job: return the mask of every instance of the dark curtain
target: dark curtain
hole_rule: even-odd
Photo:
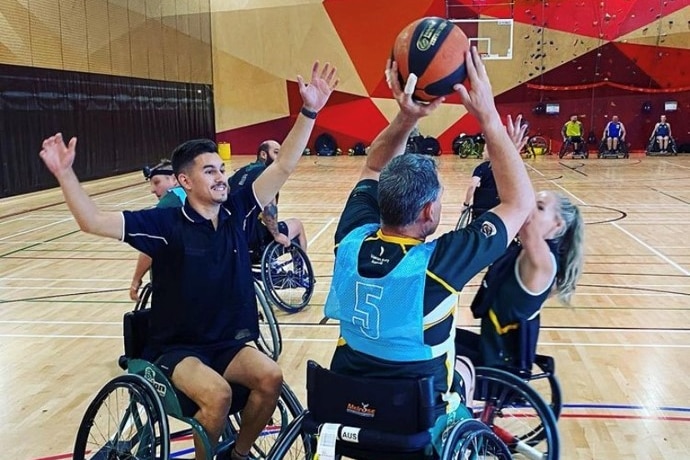
[[[160,158],[168,157],[175,146],[188,138],[215,138],[212,85],[172,82],[5,65],[0,66],[0,197],[14,195],[54,187],[57,183],[38,156],[43,138],[61,131],[66,140],[73,136],[78,137],[77,152],[74,168],[80,180],[89,180],[137,170],[146,165],[157,163]]]

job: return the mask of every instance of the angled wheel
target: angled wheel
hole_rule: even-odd
[[[512,457],[510,451],[504,442],[495,434],[491,430],[487,425],[477,420],[470,419],[461,421],[452,428],[444,443],[441,458],[442,460],[487,459],[495,459],[510,460]]]
[[[254,285],[257,302],[259,321],[259,337],[256,342],[257,348],[265,354],[277,361],[282,351],[282,338],[278,322],[270,304],[259,281],[255,280]]]
[[[488,425],[501,440],[507,444],[513,454],[513,458],[535,458],[553,460],[559,458],[559,437],[557,429],[557,421],[551,409],[533,388],[520,378],[507,372],[492,368],[476,367],[476,383],[473,407],[475,415],[479,420]]]
[[[313,459],[316,452],[316,441],[314,437],[304,432],[304,419],[306,411],[299,415],[290,423],[271,449],[266,457],[267,460],[278,460],[282,459],[291,460]]]
[[[562,159],[565,155],[568,147],[568,143],[566,142],[565,141],[562,145],[558,155],[559,159]]]
[[[261,275],[267,297],[277,306],[286,312],[293,313],[300,311],[307,306],[313,294],[315,280],[311,264],[305,252],[298,245],[293,244],[286,248],[280,244],[273,242],[266,247],[262,257],[261,268]]]
[[[283,438],[287,430],[290,423],[302,414],[303,408],[290,388],[285,384],[283,384],[276,408],[273,414],[252,447],[250,453],[251,458],[263,459],[268,457],[268,452],[271,450],[278,440]],[[241,413],[230,416],[229,430],[233,433],[239,432],[241,421]],[[298,444],[292,448],[293,456],[283,457],[288,459],[305,458],[304,456],[297,456],[298,452],[302,453],[306,450]],[[292,451],[289,448],[287,452]]]
[[[553,413],[555,418],[559,419],[562,409],[562,394],[559,381],[555,374],[555,364],[552,357],[541,355],[537,355],[533,366],[532,373],[528,381],[529,385],[536,390],[536,391],[549,406]]]
[[[462,212],[459,218],[455,228],[456,231],[466,227],[470,222],[472,213],[471,214],[472,209],[471,206],[467,206]]]
[[[470,155],[474,155],[475,149],[475,143],[473,139],[468,137],[461,141],[459,155],[462,158],[466,158]]]
[[[169,458],[169,432],[168,421],[160,399],[151,384],[139,375],[126,374],[116,377],[103,387],[87,408],[79,428],[75,442],[74,460],[95,459],[141,459],[164,460]]]

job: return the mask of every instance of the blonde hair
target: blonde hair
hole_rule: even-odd
[[[569,304],[583,270],[584,260],[584,222],[578,207],[571,202],[566,196],[560,193],[555,193],[557,200],[558,212],[564,223],[561,231],[553,237],[558,246],[558,271],[556,277],[556,289],[558,297],[564,304]]]

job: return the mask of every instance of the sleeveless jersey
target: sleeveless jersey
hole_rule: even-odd
[[[669,135],[669,127],[668,123],[658,123],[656,134],[658,136],[664,137]]]
[[[325,306],[325,313],[327,317],[339,320],[341,336],[353,350],[385,360],[397,362],[406,362],[428,360],[447,354],[454,345],[452,336],[448,342],[433,347],[424,343],[424,322],[423,301],[427,267],[436,244],[435,241],[414,246],[390,272],[381,278],[365,278],[358,273],[358,257],[363,241],[379,229],[379,224],[369,224],[357,228],[348,234],[339,244],[335,265],[333,281]]]
[[[620,122],[609,122],[607,127],[607,131],[608,137],[616,138],[620,137],[621,131],[621,126]]]

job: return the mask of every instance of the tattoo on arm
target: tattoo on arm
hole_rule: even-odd
[[[274,237],[280,233],[278,227],[278,211],[276,203],[272,202],[265,206],[263,210],[261,215],[263,223]]]

